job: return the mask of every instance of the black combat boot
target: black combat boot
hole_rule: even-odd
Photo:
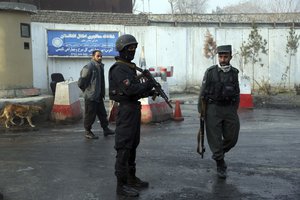
[[[145,181],[143,181],[137,177],[135,176],[129,176],[128,179],[128,185],[134,188],[139,189],[144,189],[149,187],[149,183]]]
[[[86,131],[85,133],[85,137],[88,139],[98,139],[98,136],[94,135],[95,134],[91,131]]]
[[[117,183],[117,187],[116,191],[117,195],[129,197],[135,197],[139,196],[139,192],[135,189],[126,184],[125,181],[118,178]]]
[[[222,179],[226,179],[227,178],[227,174],[226,169],[227,171],[227,166],[224,160],[225,159],[220,159],[222,160],[216,160],[217,166],[217,173],[218,177]]]
[[[127,180],[127,184],[132,187],[138,189],[144,189],[149,187],[149,183],[145,181],[143,181],[139,178],[135,176],[136,169],[134,168],[136,167],[129,167],[128,175]]]
[[[113,135],[116,133],[107,127],[106,127],[104,128],[103,129],[103,133],[105,137],[109,135]]]

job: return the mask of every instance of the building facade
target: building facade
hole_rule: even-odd
[[[233,45],[233,54],[232,65],[240,70],[240,76],[248,77],[255,89],[259,89],[268,83],[272,88],[283,87],[293,89],[295,84],[300,84],[298,77],[300,73],[299,65],[300,61],[299,51],[290,58],[286,51],[287,39],[291,27],[294,27],[295,33],[299,35],[300,13],[284,14],[252,14],[218,15],[209,14],[203,15],[158,15],[103,13],[96,13],[45,11],[40,11],[32,17],[32,31],[34,35],[33,39],[34,81],[35,87],[47,89],[49,84],[49,74],[57,72],[63,73],[66,78],[78,79],[80,70],[90,58],[86,57],[61,57],[49,56],[47,52],[47,30],[83,31],[114,31],[120,34],[128,33],[135,35],[139,44],[134,62],[138,64],[142,46],[145,50],[145,56],[148,67],[174,66],[174,74],[168,81],[171,92],[180,92],[192,89],[199,89],[205,70],[216,62],[216,58],[206,58],[204,54],[205,39],[209,31],[217,45],[228,44]],[[246,44],[253,29],[254,21],[262,38],[267,41],[265,46],[267,53],[259,53],[256,58],[260,61],[252,65],[251,61],[245,64],[241,51],[241,47]],[[106,75],[110,67],[114,62],[114,58],[107,55],[104,59]]]

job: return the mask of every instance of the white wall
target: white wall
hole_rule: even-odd
[[[188,88],[200,85],[205,69],[212,65],[213,61],[204,57],[203,52],[206,30],[210,31],[218,45],[229,44],[233,45],[233,52],[234,56],[231,63],[246,75],[250,76],[252,81],[253,68],[251,63],[243,66],[239,52],[243,41],[247,41],[252,28],[242,27],[219,28],[209,27],[179,27],[147,26],[100,25],[86,25],[64,24],[36,23],[33,22],[31,26],[32,32],[33,61],[34,77],[34,87],[49,91],[49,83],[50,79],[47,75],[56,72],[62,73],[66,79],[71,77],[77,81],[81,69],[89,60],[89,58],[55,58],[47,56],[47,37],[46,33],[47,29],[62,30],[67,30],[106,31],[119,31],[121,34],[126,33],[133,34],[139,42],[139,44],[134,62],[138,64],[141,48],[144,45],[147,66],[174,66],[174,76],[168,79],[169,86],[171,91],[182,91]],[[264,81],[269,81],[275,87],[279,85],[282,76],[288,64],[288,57],[285,51],[289,27],[285,28],[259,28],[259,32],[268,42],[267,48],[269,49],[268,55],[260,55],[262,62],[255,65],[254,72],[254,80],[260,84]],[[298,65],[300,62],[299,50],[296,56],[293,57],[291,70],[290,85],[293,89],[294,83],[300,84],[299,74],[300,70]],[[114,58],[104,58],[106,81],[106,87],[108,87],[107,75],[109,68],[114,62]],[[300,34],[300,30],[298,28],[295,33]]]

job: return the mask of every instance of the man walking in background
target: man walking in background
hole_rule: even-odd
[[[88,139],[98,139],[98,137],[91,131],[93,123],[94,123],[97,116],[100,121],[101,127],[103,128],[103,132],[104,136],[113,135],[115,132],[108,128],[108,122],[107,115],[104,103],[105,93],[104,67],[104,65],[102,62],[102,52],[99,50],[94,50],[92,53],[92,58],[90,62],[85,66],[83,68],[80,74],[80,79],[79,77],[78,85],[83,92],[84,99],[85,105],[84,126],[85,130],[85,137]]]

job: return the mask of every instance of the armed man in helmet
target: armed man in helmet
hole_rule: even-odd
[[[138,189],[147,188],[150,183],[143,181],[136,176],[136,149],[139,144],[140,140],[141,109],[141,105],[138,99],[154,95],[154,89],[153,91],[154,84],[148,81],[142,82],[137,78],[136,67],[135,63],[131,62],[134,58],[138,43],[134,36],[126,34],[119,37],[116,42],[116,49],[119,53],[119,56],[115,57],[116,61],[111,67],[109,71],[109,93],[110,99],[119,102],[116,124],[115,148],[117,152],[115,167],[115,174],[117,178],[117,187],[116,191],[118,195],[134,197],[139,195]]]
[[[229,64],[232,57],[232,52],[231,45],[223,45],[217,47],[218,59],[218,64],[210,67],[206,70],[202,83],[200,95],[199,94],[198,112],[200,113],[202,108],[200,106],[202,100],[206,105],[206,116],[205,116],[207,140],[210,148],[213,154],[212,157],[216,162],[217,166],[217,174],[219,178],[225,179],[227,175],[226,170],[227,170],[227,166],[224,160],[225,153],[227,153],[230,149],[234,147],[237,142],[239,133],[240,125],[237,111],[239,104],[239,96],[240,92],[238,78],[239,71]]]

